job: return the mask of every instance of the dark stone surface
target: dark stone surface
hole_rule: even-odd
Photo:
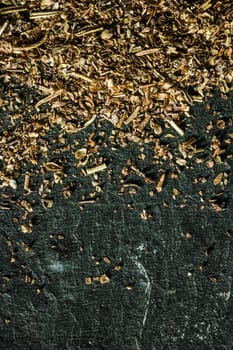
[[[98,195],[95,203],[78,205],[82,195],[91,192],[91,176],[80,179],[75,174],[72,164],[68,163],[67,169],[76,181],[70,198],[65,200],[62,191],[64,184],[57,184],[51,193],[55,203],[51,209],[45,209],[40,206],[37,192],[31,195],[34,211],[30,214],[33,219],[33,233],[23,237],[24,243],[30,245],[30,251],[26,253],[22,246],[22,235],[13,217],[20,217],[20,209],[13,205],[11,211],[0,210],[0,247],[0,349],[9,350],[79,350],[119,350],[153,350],[204,349],[229,350],[233,348],[232,326],[233,316],[232,280],[233,274],[233,225],[232,212],[233,208],[232,181],[232,144],[223,143],[227,133],[232,132],[233,95],[229,93],[228,100],[223,100],[218,92],[210,101],[212,108],[207,114],[204,109],[204,104],[196,104],[192,110],[193,117],[186,122],[184,139],[191,135],[199,135],[200,147],[204,149],[198,157],[208,161],[211,151],[211,140],[214,133],[226,149],[222,162],[211,169],[191,158],[188,166],[180,170],[178,179],[167,178],[162,192],[150,196],[150,191],[155,191],[155,183],[146,184],[141,177],[134,175],[124,180],[139,186],[136,194],[130,194],[129,188],[120,194],[119,174],[128,157],[136,161],[141,146],[131,143],[123,149],[102,147],[101,153],[108,162],[108,173],[100,173],[102,191]],[[146,160],[137,163],[138,168],[157,183],[159,167],[151,165],[152,150],[145,144]],[[224,119],[229,125],[226,131],[219,131],[215,126],[207,135],[206,127],[212,119],[214,125],[218,118]],[[223,189],[213,185],[213,179],[221,171],[228,173],[228,183]],[[95,281],[90,285],[84,284],[87,276],[100,276],[104,274],[111,280],[105,284]],[[176,136],[170,143],[175,157],[181,138]],[[211,205],[211,200],[217,200],[222,210],[216,211]],[[174,170],[165,162],[162,167],[169,173]],[[140,218],[143,210],[149,215],[147,221]],[[180,191],[176,198],[172,197],[174,187]],[[12,252],[18,257],[14,263],[10,263]],[[205,178],[204,182],[194,182],[195,178]],[[25,275],[30,279],[30,283],[25,283]],[[18,197],[21,187],[18,179]],[[106,132],[112,128],[106,124]],[[58,239],[62,233],[65,239]],[[70,182],[69,175],[64,181]],[[109,261],[104,261],[104,257],[108,257]]]

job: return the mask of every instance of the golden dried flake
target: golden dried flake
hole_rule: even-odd
[[[163,188],[164,180],[165,182],[166,175],[164,172],[160,177],[160,178],[156,186],[156,190],[159,192],[161,192]]]
[[[213,160],[210,160],[206,161],[206,164],[208,168],[213,168],[215,163],[214,162]]]
[[[139,154],[138,158],[142,160],[145,160],[146,156],[146,154],[144,153],[140,153],[142,154]],[[139,150],[142,152],[145,150],[143,148]]]
[[[12,243],[9,239],[7,242],[7,246],[10,247],[12,246]]]
[[[130,116],[126,119],[124,123],[127,124],[128,124],[135,119],[136,119],[140,110],[140,106],[137,106]]]
[[[5,318],[5,324],[8,325],[12,322],[11,321],[8,317],[6,320]]]
[[[223,153],[226,152],[220,148],[220,142],[215,135],[214,135],[212,139],[212,146],[211,144],[213,151],[212,157],[215,158],[216,162],[218,157],[218,156]]]
[[[221,205],[221,206],[216,203],[211,203],[211,206],[213,210],[217,212],[221,212],[221,211],[225,210],[224,206]]]
[[[87,150],[86,148],[83,148],[76,150],[74,154],[75,158],[79,160],[83,160],[86,156],[87,154]]]
[[[122,266],[120,265],[115,265],[114,268],[115,271],[120,271],[122,268]]]
[[[28,212],[26,211],[22,214],[21,218],[24,220],[26,220],[28,216]]]
[[[26,234],[28,234],[32,233],[32,231],[33,227],[32,227],[31,223],[24,223],[26,224],[22,224],[21,227],[20,226],[22,232]]]
[[[223,141],[227,144],[231,144],[232,140],[231,141],[232,137],[230,137],[224,140],[226,141]],[[232,155],[228,155],[227,158],[232,157]],[[229,134],[228,136],[230,136]]]
[[[47,7],[52,7],[56,5],[56,1],[54,0],[40,0],[40,8],[43,9],[43,10],[49,8]]]
[[[100,276],[100,283],[102,284],[106,284],[110,282],[110,279],[106,276],[108,275],[104,274]]]
[[[72,191],[68,189],[70,188],[64,188],[63,190],[63,194],[66,199],[70,198],[72,194]]]
[[[98,276],[94,276],[93,279],[93,281],[99,282],[100,281],[100,277]]]
[[[55,170],[53,175],[54,177],[54,182],[55,184],[60,183],[64,182],[63,181],[63,177],[64,175],[63,173],[59,171],[60,172],[55,172]]]
[[[16,261],[17,253],[14,251],[12,251],[11,254],[11,258],[12,262],[15,262]]]
[[[53,162],[49,162],[45,164],[45,166],[48,171],[57,172],[58,172],[62,171],[63,167]]]
[[[9,185],[12,189],[16,190],[17,188],[17,184],[15,180],[16,179],[10,179],[9,181]]]
[[[24,280],[25,283],[31,283],[31,277],[30,276],[26,274]]]
[[[223,119],[219,119],[217,122],[217,127],[220,129],[224,129],[225,127],[225,121]]]
[[[217,278],[214,276],[210,276],[209,279],[211,282],[216,283],[217,282]]]
[[[206,11],[207,10],[211,7],[212,7],[212,0],[207,0],[207,1],[203,3],[200,7],[202,11]]]
[[[185,166],[187,163],[188,162],[184,159],[180,158],[176,158],[176,163],[181,166]]]
[[[108,257],[104,256],[106,257],[103,257],[103,261],[107,264],[110,264],[111,262],[111,261]]]
[[[214,186],[219,185],[221,182],[223,177],[223,173],[218,174],[214,179],[213,182]]]
[[[205,266],[201,264],[196,267],[201,271],[204,271],[205,267]]]
[[[172,197],[175,201],[176,199],[179,194],[180,193],[178,189],[174,188],[173,187],[172,193],[173,193]]]
[[[144,118],[137,128],[136,128],[138,132],[142,133],[146,126],[149,122],[151,118],[151,115],[150,114],[146,114]]]
[[[52,199],[41,199],[41,203],[42,207],[48,209],[52,208],[53,204],[54,203]]]
[[[190,232],[186,232],[188,233],[185,233],[185,238],[190,239],[192,238],[192,234]]]
[[[152,215],[148,213],[144,208],[140,213],[140,215],[141,219],[146,220],[147,220],[152,217]]]
[[[99,186],[95,186],[96,193],[97,192],[102,192],[103,191],[101,187]]]
[[[87,285],[91,285],[92,283],[92,277],[85,277],[85,284]]]
[[[155,135],[157,135],[157,136],[162,134],[163,130],[160,124],[157,123],[152,120],[150,121],[150,125],[153,130]]]
[[[213,129],[213,122],[211,121],[207,126],[206,130],[209,132],[210,131]]]
[[[214,186],[221,185],[227,185],[228,180],[227,177],[228,179],[228,174],[224,172],[219,173],[214,179],[213,182]]]
[[[126,167],[126,166],[122,168],[121,173],[124,177],[125,176],[129,175],[130,171],[128,167]]]
[[[65,238],[66,237],[62,234],[58,234],[57,238],[59,239],[57,240],[64,240]]]
[[[31,204],[25,200],[22,200],[20,203],[22,207],[26,209],[28,212],[32,212],[33,210]]]
[[[101,39],[104,40],[108,40],[112,38],[113,34],[108,30],[103,30],[100,35]]]

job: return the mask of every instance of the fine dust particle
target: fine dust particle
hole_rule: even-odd
[[[93,279],[93,281],[100,281],[100,277],[98,276],[94,276]]]
[[[132,290],[133,288],[133,286],[131,285],[127,285],[126,288],[128,290]]]
[[[185,236],[187,239],[191,239],[192,238],[192,234],[189,232],[188,231],[185,235]]]
[[[214,276],[210,276],[209,279],[211,282],[216,283],[217,282],[217,278]]]

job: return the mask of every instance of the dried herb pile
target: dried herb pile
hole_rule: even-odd
[[[2,1],[0,11],[1,115],[1,187],[15,191],[23,176],[23,189],[30,194],[30,183],[35,176],[46,177],[46,173],[53,174],[53,184],[60,183],[66,175],[64,169],[66,163],[73,162],[82,176],[93,175],[108,168],[99,152],[97,138],[104,134],[104,125],[110,122],[114,127],[110,140],[113,146],[125,147],[131,141],[141,145],[150,144],[154,154],[153,164],[159,164],[161,171],[155,187],[158,192],[162,191],[166,176],[162,166],[168,161],[177,163],[177,166],[186,167],[194,155],[202,151],[196,145],[197,135],[185,135],[185,127],[192,124],[193,117],[188,110],[194,101],[202,101],[216,86],[224,97],[232,88],[232,60],[233,6],[232,1],[136,1],[132,0],[106,1],[15,1]],[[221,144],[214,136],[210,143],[212,155],[207,159],[209,168],[221,162]],[[154,182],[132,165],[128,164],[136,174],[150,184]],[[225,130],[231,126],[231,122],[220,119],[218,129]],[[43,179],[39,192],[41,196],[51,184]],[[177,137],[181,140],[176,149],[171,150],[169,142]],[[91,127],[92,131],[81,141],[81,133]],[[27,224],[21,228],[26,232],[31,230],[31,226]],[[232,133],[225,137],[229,145],[233,137]],[[43,206],[50,207],[52,202],[44,199]],[[27,201],[22,204],[30,212],[30,206]],[[206,123],[206,133],[214,127]],[[64,159],[66,151],[72,155]],[[70,197],[68,189],[65,196]],[[98,193],[98,182],[95,178]],[[220,183],[225,175],[221,175]],[[206,110],[210,109],[207,103]]]

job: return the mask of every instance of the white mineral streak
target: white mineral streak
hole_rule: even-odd
[[[150,279],[146,270],[142,264],[137,260],[136,259],[134,260],[139,270],[144,276],[146,281],[145,296],[146,303],[145,304],[145,310],[143,320],[142,322],[143,326],[143,328],[146,322],[149,306],[150,302],[151,290],[152,288]]]

